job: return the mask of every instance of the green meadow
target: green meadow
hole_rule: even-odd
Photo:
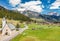
[[[9,41],[60,41],[60,26],[56,25],[49,25],[43,24],[45,25],[32,23],[27,25],[29,26],[29,29],[25,30],[22,34],[20,34],[11,40]]]

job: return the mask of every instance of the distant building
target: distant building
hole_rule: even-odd
[[[11,35],[12,31],[16,30],[15,29],[15,26],[13,24],[9,23],[8,24],[5,18],[3,18],[2,21],[2,35]]]

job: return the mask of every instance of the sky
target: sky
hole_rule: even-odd
[[[45,14],[47,14],[49,12],[55,12],[60,13],[60,0],[0,0],[0,5],[10,10],[16,10],[21,11],[28,10],[40,13]]]

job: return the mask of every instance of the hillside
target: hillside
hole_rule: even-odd
[[[0,7],[0,18],[6,17],[8,19],[20,20],[25,21],[30,21],[32,20],[28,17],[24,15],[19,13],[20,12],[11,11],[13,10],[8,10],[4,8],[1,6]]]
[[[27,10],[23,12],[23,14],[30,17],[31,18],[38,18],[39,14],[40,13],[36,12]]]
[[[60,23],[60,14],[59,16],[53,15],[45,15],[41,14],[38,16],[46,21],[51,22]]]

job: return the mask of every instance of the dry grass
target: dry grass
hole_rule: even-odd
[[[7,18],[7,22],[10,23],[14,24],[15,26],[17,23],[21,23],[19,21],[13,20],[8,20]]]
[[[13,20],[6,19],[8,23],[11,23],[15,25],[18,23],[21,23],[19,21]],[[2,18],[0,18],[0,27],[2,23]]]
[[[38,41],[40,40],[35,37],[29,36],[28,36],[24,38],[20,41]]]

